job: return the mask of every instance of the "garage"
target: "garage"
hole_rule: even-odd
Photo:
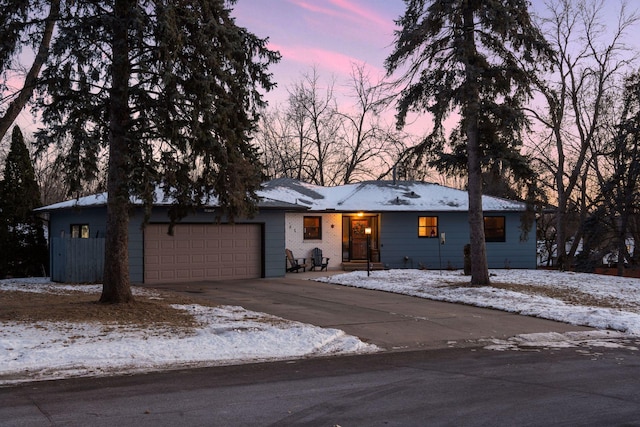
[[[212,280],[258,278],[262,276],[262,229],[260,224],[179,224],[175,226],[173,237],[167,234],[169,224],[148,224],[144,231],[144,282],[149,284],[173,282],[190,282]]]

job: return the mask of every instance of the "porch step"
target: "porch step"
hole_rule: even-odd
[[[342,262],[342,269],[345,271],[367,271],[367,264],[366,260],[361,262]],[[379,262],[372,262],[370,269],[373,270],[384,270],[383,264]]]

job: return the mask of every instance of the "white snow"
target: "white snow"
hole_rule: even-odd
[[[277,179],[268,182],[256,193],[261,199],[287,203],[306,207],[313,211],[337,210],[342,211],[452,211],[464,212],[468,210],[468,192],[432,183],[415,181],[368,181],[360,183],[329,187],[314,185],[291,179]],[[58,203],[36,209],[38,211],[47,211],[77,207],[100,206],[107,205],[107,192]],[[522,203],[485,195],[482,199],[484,211],[524,211],[526,206]],[[155,193],[155,205],[170,205],[174,201],[158,188]],[[208,206],[217,206],[217,197],[212,197],[207,201],[202,201]],[[130,203],[140,205],[142,201],[133,197]]]
[[[335,210],[346,211],[468,211],[468,192],[432,183],[413,181],[372,181],[329,187],[320,186],[289,179],[281,179],[268,182],[258,194],[263,197],[309,207],[313,211]],[[483,196],[483,210],[488,211],[525,211],[525,204],[517,202],[490,196]]]
[[[0,385],[27,381],[62,378],[74,376],[92,376],[141,372],[188,366],[207,366],[345,354],[369,353],[381,350],[374,345],[368,344],[337,329],[328,329],[283,319],[266,314],[249,311],[241,307],[229,306],[210,307],[198,305],[178,305],[174,306],[192,313],[202,326],[196,328],[193,333],[179,333],[161,328],[142,329],[129,326],[105,325],[94,323],[0,322]],[[45,279],[0,280],[0,290],[56,293],[70,290],[100,293],[101,285],[64,285],[52,283]],[[133,287],[134,294],[154,297],[151,290]]]
[[[381,350],[337,329],[325,329],[231,306],[209,307],[197,305],[176,306],[193,313],[202,325],[193,332],[180,334],[160,328],[144,329],[99,324],[2,322],[0,333],[0,384],[75,376],[90,376],[140,372],[187,366],[208,366],[342,354],[374,352]],[[468,287],[469,278],[456,271],[390,270],[387,271],[355,272],[314,279],[324,282],[406,294],[429,299],[469,304],[565,322],[570,324],[590,326],[601,330],[566,334],[546,333],[521,335],[505,340],[488,339],[486,348],[496,350],[549,347],[556,348],[582,346],[585,342],[592,347],[624,347],[634,349],[633,340],[640,337],[640,279],[540,270],[491,270],[492,283],[507,283],[526,286],[533,291],[567,291],[565,295],[579,295],[607,303],[616,308],[607,308],[567,301],[533,292],[506,290],[493,287]],[[31,292],[59,292],[71,289],[99,293],[100,285],[63,285],[52,283],[45,279],[12,279],[0,281],[0,290]],[[136,294],[152,295],[150,290],[133,287]]]
[[[568,334],[546,333],[521,335],[508,340],[493,340],[486,348],[497,350],[527,347],[576,347],[587,341],[591,346],[622,346],[632,349],[637,349],[628,341],[640,337],[640,279],[601,275],[543,270],[490,270],[492,284],[506,284],[523,285],[532,291],[522,292],[491,287],[468,287],[470,278],[457,271],[401,270],[371,271],[368,277],[366,272],[356,272],[315,279],[322,282],[385,291],[441,301],[461,303],[558,321],[575,325],[588,326],[602,330],[594,332],[576,332]],[[577,303],[539,294],[559,294],[578,295],[584,300],[603,301],[613,308]]]

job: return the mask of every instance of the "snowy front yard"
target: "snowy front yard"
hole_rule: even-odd
[[[0,332],[0,385],[26,381],[81,376],[107,375],[192,366],[208,366],[344,354],[375,352],[381,350],[337,329],[325,329],[235,307],[225,306],[212,307],[193,304],[176,304],[171,307],[190,313],[196,321],[196,326],[177,330],[161,325],[145,327],[86,321],[25,321],[3,320]],[[372,272],[370,277],[363,271],[316,279],[323,282],[394,292],[436,300],[469,304],[597,328],[603,332],[568,334],[533,334],[517,337],[508,342],[488,341],[487,349],[508,349],[523,343],[561,347],[586,339],[595,340],[602,338],[603,345],[610,345],[610,340],[640,337],[640,279],[548,271],[500,270],[492,271],[492,287],[470,287],[466,285],[469,279],[457,271],[390,270]],[[0,280],[0,294],[8,300],[17,293],[45,293],[84,292],[99,295],[100,285],[73,286],[53,284],[43,279]],[[135,288],[138,298],[160,298],[148,290]]]
[[[366,272],[358,272],[317,279],[318,281],[397,293],[435,300],[467,304],[553,320],[576,325],[589,326],[600,329],[611,329],[640,337],[640,279],[590,274],[541,270],[491,270],[492,287],[468,287],[469,277],[455,271],[391,270],[387,271],[374,271],[369,278]]]

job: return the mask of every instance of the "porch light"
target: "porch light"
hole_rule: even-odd
[[[364,215],[364,213],[362,212],[358,212],[357,215],[359,217],[363,217]]]

